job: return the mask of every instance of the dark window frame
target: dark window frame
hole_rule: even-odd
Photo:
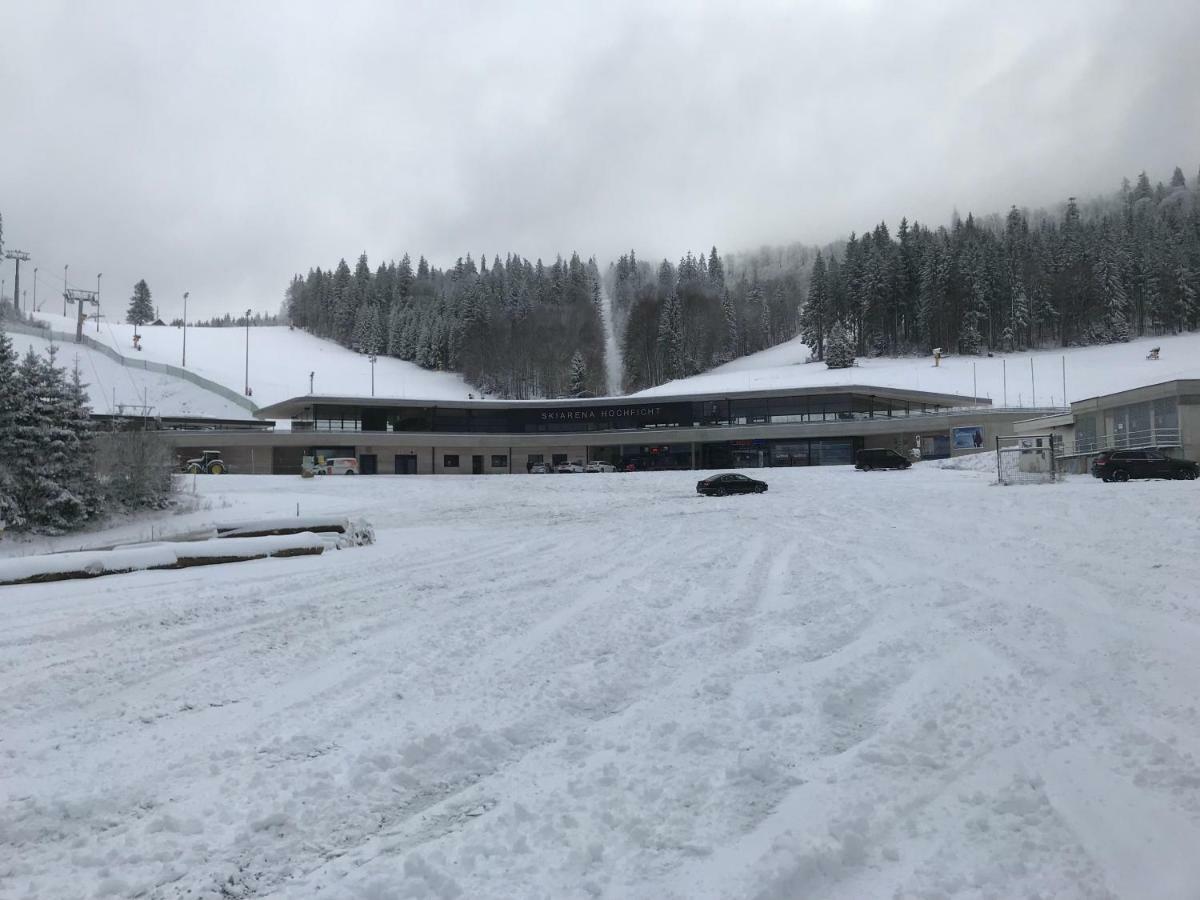
[[[443,468],[460,468],[460,454],[443,454]]]

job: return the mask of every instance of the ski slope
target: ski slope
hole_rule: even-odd
[[[1063,406],[1064,359],[1067,402],[1181,378],[1200,378],[1200,332],[1175,336],[1146,338],[1120,344],[995,355],[991,357],[947,356],[935,368],[931,357],[860,359],[854,368],[830,370],[822,363],[804,364],[812,351],[797,339],[720,366],[707,373],[666,383],[638,393],[638,397],[851,384],[901,388],[990,398],[997,407]],[[1157,362],[1146,358],[1151,347],[1162,348]]]
[[[1200,482],[1101,483],[1088,477],[1032,488],[994,488],[988,475],[919,465],[907,472],[857,473],[848,467],[772,470],[766,495],[705,500],[694,493],[695,473],[517,477],[197,478],[203,509],[90,535],[0,546],[0,554],[138,538],[230,519],[283,515],[364,514],[376,525],[377,545],[329,555],[7,588],[0,599],[0,896],[157,898],[741,898],[748,900],[1029,897],[1194,900],[1200,879],[1200,716],[1196,702],[1200,632]]]
[[[309,372],[314,372],[313,392],[318,394],[368,396],[371,392],[371,367],[368,357],[285,325],[249,328],[249,384],[254,402],[260,407],[309,393]],[[187,328],[187,369],[241,393],[246,386],[246,328]],[[380,356],[375,366],[375,395],[382,397],[429,399],[467,399],[469,393],[479,394],[455,373],[429,371],[402,360]],[[133,325],[103,323],[99,333],[89,330],[88,334],[124,355],[180,366],[182,358],[183,329],[169,326],[140,327],[142,352],[132,349]],[[60,316],[38,313],[38,318],[50,323],[52,328],[74,332],[74,323]]]
[[[155,414],[201,416],[234,419],[253,418],[246,409],[215,393],[181,378],[123,366],[101,353],[79,344],[54,342],[57,352],[56,364],[70,371],[77,363],[82,380],[86,383],[91,409],[98,413],[114,413],[148,405]],[[15,348],[22,357],[30,348],[43,356],[52,343],[46,339],[16,332],[8,334]]]

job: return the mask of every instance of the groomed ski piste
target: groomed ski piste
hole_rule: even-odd
[[[287,326],[250,327],[247,356],[247,329],[236,327],[217,328],[192,326],[187,329],[187,370],[240,393],[247,387],[247,362],[251,400],[260,407],[309,393],[311,371],[314,394],[370,396],[372,385],[372,368],[368,356]],[[376,396],[427,399],[467,399],[470,393],[479,394],[455,373],[431,371],[395,358],[379,356],[373,369]],[[133,349],[133,325],[102,322],[98,333],[89,322],[87,334],[128,358],[181,366],[183,355],[183,328],[168,326],[140,326],[141,351]],[[74,322],[61,316],[38,313],[37,318],[59,331],[74,333]]]
[[[0,896],[194,898],[835,898],[916,897],[1195,898],[1200,879],[1200,715],[1195,692],[1200,680],[1200,489],[1194,481],[1107,485],[1085,476],[1050,485],[998,488],[991,473],[919,464],[908,472],[857,473],[848,467],[769,470],[767,495],[698,498],[695,472],[560,476],[319,478],[198,476],[194,511],[128,523],[99,533],[0,546],[3,555],[150,539],[223,520],[293,516],[361,515],[375,524],[376,544],[332,554],[4,588],[0,600]]]
[[[822,362],[807,362],[812,353],[798,338],[730,362],[705,373],[667,383],[639,392],[637,396],[754,391],[813,386],[860,385],[903,388],[980,397],[991,401],[994,407],[1038,407],[1063,406],[1064,384],[1067,403],[1176,379],[1200,377],[1200,332],[1176,335],[1141,338],[1125,343],[983,355],[945,355],[936,367],[931,356],[861,358],[850,368],[830,369]],[[1151,348],[1160,348],[1159,359],[1149,359]]]

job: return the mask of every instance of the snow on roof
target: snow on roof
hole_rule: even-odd
[[[811,351],[796,339],[716,368],[710,372],[658,385],[634,395],[641,397],[857,384],[986,397],[997,407],[1064,406],[1064,360],[1067,403],[1171,380],[1200,377],[1200,333],[1137,339],[1128,343],[986,356],[944,356],[936,368],[931,356],[896,358],[860,359],[855,367],[829,370],[823,363],[805,363]],[[1159,360],[1147,359],[1150,349],[1160,347]]]

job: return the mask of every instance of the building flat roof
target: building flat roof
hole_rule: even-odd
[[[323,395],[301,395],[260,408],[257,415],[266,418],[300,418],[302,411],[316,404],[369,407],[411,407],[464,408],[481,410],[612,407],[616,406],[653,407],[674,403],[853,394],[919,402],[948,407],[991,406],[993,402],[988,398],[865,385],[826,385],[794,388],[638,397],[634,396],[524,400],[490,399],[464,400],[419,400],[401,398]]]

